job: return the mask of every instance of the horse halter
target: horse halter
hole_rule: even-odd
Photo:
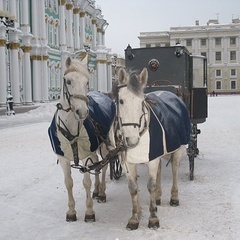
[[[62,110],[68,112],[71,110],[72,112],[73,110],[71,104],[71,98],[80,99],[86,102],[87,105],[89,101],[89,100],[86,96],[78,94],[70,94],[70,93],[67,86],[66,80],[67,79],[63,78],[63,93],[67,100],[69,107],[65,109],[63,107],[61,103],[59,103],[56,105],[58,110]]]
[[[123,141],[124,148],[125,147],[127,147],[125,142],[124,139],[124,134],[122,128],[126,126],[133,126],[134,128],[138,127],[139,129],[143,128],[142,129],[139,134],[140,138],[146,130],[147,128],[148,122],[146,118],[146,116],[148,112],[148,108],[146,104],[145,105],[145,100],[142,101],[142,114],[139,119],[139,121],[138,123],[130,122],[128,123],[124,122],[123,124],[122,119],[119,115],[119,95],[117,94],[116,104],[117,106],[117,115],[116,113],[117,121],[117,130],[121,133],[117,135],[118,140]],[[127,87],[127,85],[125,84],[123,85],[117,85],[118,93],[120,88]],[[142,124],[143,120],[144,122],[143,127]]]

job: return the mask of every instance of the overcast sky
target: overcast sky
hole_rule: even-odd
[[[124,50],[129,43],[133,48],[137,48],[140,46],[138,37],[140,32],[161,31],[170,30],[171,27],[195,25],[195,20],[199,20],[200,25],[205,25],[209,19],[219,19],[219,24],[224,24],[231,23],[232,18],[240,18],[240,0],[96,0],[96,6],[100,6],[103,14],[104,18],[109,24],[105,34],[105,39],[106,47],[112,49],[112,53],[116,53],[124,56]]]

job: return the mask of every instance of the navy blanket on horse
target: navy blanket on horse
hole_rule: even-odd
[[[162,127],[163,127],[165,134],[167,152],[171,152],[177,149],[182,145],[188,144],[190,138],[190,134],[191,128],[189,114],[187,109],[183,101],[173,93],[165,91],[156,91],[156,92],[147,93],[146,100],[151,107],[150,116],[150,122],[149,127],[150,141],[149,160],[152,160],[164,154],[163,143],[163,134]],[[160,126],[159,121],[161,124]]]
[[[102,142],[107,139],[107,136],[115,116],[116,110],[115,103],[106,95],[100,92],[95,91],[89,92],[88,96],[89,102],[88,106],[89,110],[89,116],[84,121],[84,126],[88,134],[91,145],[90,149],[92,152],[95,151]],[[57,135],[56,114],[55,114],[48,130],[49,137],[52,145],[53,150],[56,154],[64,156],[64,154],[61,148],[60,142]]]
[[[91,144],[91,151],[95,151],[102,142],[107,139],[107,136],[114,118],[115,116],[116,110],[115,103],[106,95],[100,92],[95,91],[88,93],[89,103],[89,117],[84,121],[84,125],[88,133]]]

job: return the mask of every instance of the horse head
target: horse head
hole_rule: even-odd
[[[132,148],[136,146],[139,142],[140,137],[144,127],[144,122],[146,119],[147,112],[146,108],[144,104],[144,95],[143,90],[147,83],[148,75],[147,69],[145,67],[139,75],[135,72],[128,74],[124,68],[119,70],[118,79],[118,85],[113,87],[113,95],[115,96],[117,105],[117,118],[119,126],[121,136],[123,139],[124,146],[128,148]]]
[[[66,61],[66,68],[63,79],[62,97],[61,100],[62,109],[67,111],[71,110],[74,114],[77,120],[83,120],[87,117],[88,113],[88,100],[87,96],[89,80],[90,79],[90,75],[88,71],[87,60],[87,56],[81,61],[77,59],[71,59],[69,56]]]

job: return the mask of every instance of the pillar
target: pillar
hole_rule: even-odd
[[[66,3],[66,11],[67,9],[66,13],[67,27],[67,50],[71,52],[73,52],[73,41],[72,24],[72,10],[73,6],[72,3]]]
[[[74,51],[80,50],[80,36],[79,25],[80,27],[79,22],[79,17],[80,9],[78,8],[74,8],[73,10],[74,26]]]
[[[5,35],[5,28],[1,28],[1,25],[0,27],[0,62],[2,63],[0,69],[0,74],[1,78],[0,85],[0,105],[1,107],[6,105],[6,101],[7,93],[6,88],[7,90],[7,83],[6,66],[6,62],[5,58],[6,56],[5,54],[6,42],[5,38],[2,33],[4,32]]]

